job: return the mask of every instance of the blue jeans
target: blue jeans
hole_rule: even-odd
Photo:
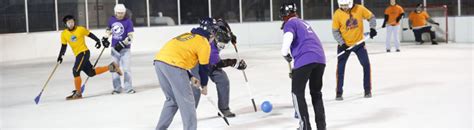
[[[131,69],[130,65],[131,61],[130,62],[131,53],[130,48],[125,48],[118,52],[114,49],[112,47],[111,51],[112,59],[115,63],[119,64],[120,68],[121,68],[123,73],[124,73],[124,91],[127,92],[131,90],[132,90],[132,82]],[[113,86],[115,91],[121,91],[122,85],[120,76],[116,73],[112,73],[113,82]]]

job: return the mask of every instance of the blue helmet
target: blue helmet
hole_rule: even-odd
[[[216,32],[216,20],[212,18],[207,17],[202,19],[199,22],[200,29],[201,27],[204,31],[205,30],[210,33],[213,34]]]

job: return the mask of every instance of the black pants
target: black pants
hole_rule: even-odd
[[[316,63],[312,63],[299,68],[292,70],[292,91],[293,103],[296,111],[299,116],[300,120],[300,129],[307,130],[311,129],[305,96],[305,92],[306,84],[309,79],[309,88],[313,106],[314,110],[316,123],[318,130],[326,130],[325,112],[322,97],[322,92],[321,94],[323,76],[325,68],[325,64]]]
[[[424,27],[419,29],[413,29],[413,30],[415,37],[415,41],[417,42],[421,42],[422,40],[422,34],[426,32],[429,32],[430,34],[431,41],[436,38],[435,32],[433,31],[431,31],[431,26],[426,26],[428,27]]]
[[[83,52],[82,52],[77,55],[76,58],[75,63],[73,69],[73,76],[76,77],[80,76],[80,74],[81,70],[85,72],[89,77],[92,77],[96,75],[95,69],[93,67],[90,61],[89,62],[90,55],[90,51],[88,50]]]

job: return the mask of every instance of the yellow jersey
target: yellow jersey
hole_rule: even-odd
[[[363,6],[357,4],[356,3],[352,9],[351,8],[350,14],[340,9],[336,10],[333,16],[332,28],[336,30],[338,29],[341,33],[342,37],[348,47],[353,45],[364,38],[363,31],[364,27],[363,26],[363,19],[369,19],[373,16],[372,12]]]
[[[185,33],[174,38],[169,41],[163,46],[159,52],[158,51],[153,59],[164,62],[170,65],[178,67],[187,70],[189,70],[196,66],[198,62],[202,65],[209,64],[210,54],[211,49],[208,39],[200,35],[196,34],[189,33]]]
[[[63,30],[61,34],[61,44],[64,45],[69,44],[71,47],[75,56],[76,56],[80,53],[88,50],[88,49],[85,43],[85,36],[88,36],[90,32],[85,28],[81,26],[76,26],[76,27],[74,30],[70,31],[67,29]]]
[[[417,13],[414,11],[409,14],[409,20],[411,21],[412,25],[411,25],[413,28],[425,26],[427,23],[427,19],[430,18],[430,17],[426,11],[422,11],[421,13]]]
[[[389,16],[388,17],[387,24],[392,25],[394,23],[396,24],[394,25],[399,25],[399,22],[396,21],[399,16],[403,13],[404,13],[404,9],[400,6],[398,4],[396,5],[387,7],[384,13]]]

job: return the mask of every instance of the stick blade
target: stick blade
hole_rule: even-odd
[[[257,106],[256,108],[255,100],[252,98],[251,100],[253,105],[254,111],[257,112]]]
[[[36,104],[38,104],[41,96],[42,94],[42,92],[39,92],[41,93],[37,96],[36,96],[34,100]]]
[[[223,119],[228,126],[230,126],[230,125],[226,117],[224,115],[223,117],[222,115]]]

